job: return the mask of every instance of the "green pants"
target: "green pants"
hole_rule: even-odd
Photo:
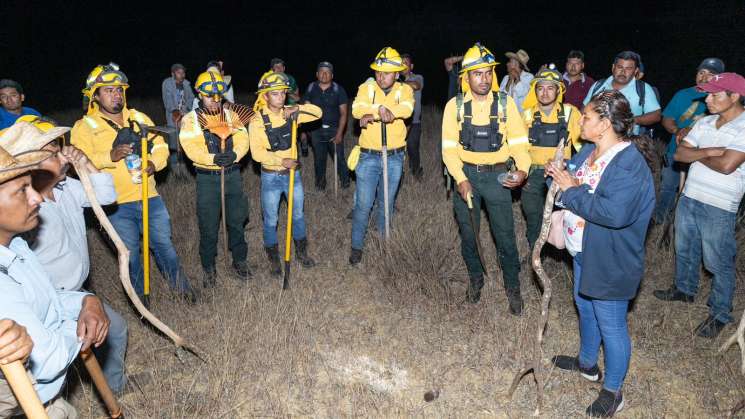
[[[199,250],[202,267],[206,270],[212,270],[215,265],[215,258],[217,254],[217,246],[218,236],[221,226],[221,189],[219,172],[212,174],[206,174],[198,171],[196,177],[197,212],[200,236]],[[248,215],[248,201],[243,192],[241,173],[237,168],[225,174],[225,192],[226,220],[229,248],[232,255],[233,262],[244,262],[247,257],[247,245],[244,233]]]
[[[464,167],[464,171],[472,186],[475,224],[475,228],[479,230],[480,222],[480,209],[483,203],[487,212],[492,235],[496,243],[498,256],[502,268],[504,285],[506,290],[519,290],[519,280],[520,262],[515,240],[511,190],[504,187],[496,180],[500,172],[477,173],[475,169],[468,167]],[[471,226],[468,205],[457,192],[454,196],[454,211],[459,227],[461,238],[461,252],[467,267],[470,276],[477,276],[483,272],[477,251],[474,232]]]
[[[532,249],[540,233],[541,226],[546,195],[548,190],[544,176],[545,170],[542,168],[536,168],[531,171],[526,183],[522,188],[521,195],[521,204],[526,220],[527,227],[526,234],[531,250]]]

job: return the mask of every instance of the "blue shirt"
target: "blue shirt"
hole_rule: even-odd
[[[3,309],[0,317],[12,319],[25,327],[34,344],[30,359],[30,370],[36,381],[35,388],[42,402],[46,403],[58,394],[64,382],[68,367],[78,356],[82,343],[77,336],[77,319],[86,293],[70,291],[57,291],[35,256],[23,239],[15,237],[8,247],[0,245],[0,305]]]
[[[0,107],[0,129],[4,129],[9,127],[13,125],[20,116],[27,115],[31,115],[42,116],[39,112],[32,108],[27,107],[23,107],[20,115],[15,114],[7,111],[4,108]]]
[[[674,119],[676,126],[680,129],[689,127],[705,113],[707,109],[704,99],[707,95],[707,93],[697,91],[695,87],[690,87],[678,91],[662,112],[662,116]],[[672,157],[677,149],[677,144],[675,140],[675,134],[673,134],[666,151],[667,157]]]
[[[632,80],[623,87],[620,91],[630,103],[632,114],[636,117],[661,109],[653,88],[645,82],[641,81],[645,87],[644,92],[645,100],[644,109],[640,106],[638,92],[637,94],[636,80]],[[596,81],[592,86],[583,102],[584,106],[588,104],[595,91],[595,94],[603,91],[614,90],[612,86],[613,77],[609,77],[603,80]],[[639,130],[639,126],[635,125],[633,133],[638,134]],[[597,89],[597,85],[602,82],[601,88]]]

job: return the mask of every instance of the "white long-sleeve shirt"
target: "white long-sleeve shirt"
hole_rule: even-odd
[[[22,238],[16,236],[7,247],[0,245],[0,313],[0,317],[11,319],[25,327],[34,344],[30,357],[30,370],[36,381],[35,388],[42,402],[46,403],[58,394],[64,382],[67,370],[77,356],[82,345],[77,336],[77,321],[86,293],[71,291],[59,291],[55,289],[46,273],[34,254]]]
[[[90,263],[84,215],[84,206],[89,208],[90,204],[80,181],[73,178],[69,178],[57,184],[53,190],[54,201],[46,199],[41,203],[39,215],[40,219],[35,238],[31,243],[31,247],[41,264],[48,273],[55,289],[79,291],[89,274]],[[116,202],[117,196],[111,174],[104,172],[91,174],[90,178],[97,198],[102,206]]]
[[[512,97],[521,115],[522,115],[523,111],[522,105],[530,89],[531,82],[535,76],[525,70],[520,73],[520,80],[515,84],[507,88],[509,80],[509,75],[506,75],[503,79],[500,85],[500,90]]]

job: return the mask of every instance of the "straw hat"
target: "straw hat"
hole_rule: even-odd
[[[508,52],[504,54],[509,58],[513,58],[520,62],[526,71],[530,71],[527,65],[527,63],[529,60],[529,56],[525,50],[521,49],[520,49],[516,52]]]
[[[37,168],[40,163],[52,156],[51,152],[43,150],[27,151],[14,156],[8,153],[4,148],[0,147],[0,184],[26,173]]]
[[[9,154],[14,156],[31,151],[37,151],[64,134],[71,129],[68,127],[54,127],[48,128],[45,132],[28,122],[22,121],[18,121],[0,134],[0,146]]]

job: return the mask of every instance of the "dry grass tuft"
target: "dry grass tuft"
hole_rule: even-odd
[[[127,366],[129,374],[152,372],[152,382],[121,399],[129,418],[230,418],[256,416],[318,416],[527,417],[535,408],[534,389],[523,381],[511,402],[505,397],[512,378],[529,353],[539,315],[539,294],[532,281],[520,207],[514,206],[519,247],[523,261],[521,280],[527,307],[522,317],[509,316],[493,243],[484,224],[480,234],[490,272],[480,305],[472,306],[463,302],[467,280],[451,201],[446,203],[438,151],[440,110],[426,108],[422,141],[425,180],[421,184],[406,174],[398,198],[392,239],[385,245],[371,228],[361,266],[353,269],[347,263],[351,226],[346,217],[352,202],[352,189],[344,190],[335,201],[332,188],[320,193],[313,190],[312,157],[303,159],[310,252],[320,264],[309,271],[294,263],[291,290],[281,293],[281,281],[268,276],[268,263],[262,249],[258,176],[249,168],[242,173],[250,204],[250,223],[246,231],[255,278],[243,287],[229,275],[222,254],[218,261],[218,287],[205,293],[202,304],[190,307],[173,301],[156,268],[153,275],[153,312],[201,349],[208,362],[203,364],[193,357],[176,358],[171,343],[140,321],[127,303],[115,276],[116,261],[97,230],[89,230],[92,259],[91,287],[129,320],[130,334]],[[651,290],[669,286],[675,268],[672,250],[656,248],[660,232],[653,229],[649,240],[646,277],[629,318],[634,351],[624,391],[627,404],[623,417],[724,417],[745,395],[745,378],[739,374],[738,353],[733,350],[720,356],[715,352],[723,337],[712,342],[694,337],[690,331],[705,317],[710,280],[705,274],[696,304],[662,304],[652,297]],[[554,280],[554,295],[545,344],[544,362],[557,353],[576,353],[578,341],[577,319],[571,296],[571,270],[561,258],[546,256],[545,267]],[[194,284],[201,284],[193,182],[165,178],[158,186],[171,213],[176,248]],[[576,376],[551,370],[546,390],[545,417],[580,417],[599,389]],[[78,367],[71,375],[67,392],[84,417],[103,417],[104,409]],[[745,264],[739,263],[735,313],[745,310]],[[162,118],[158,101],[134,104],[157,119]],[[80,114],[55,115],[61,122],[72,122]],[[742,262],[745,239],[740,231],[738,260]],[[285,233],[280,223],[280,242]]]

